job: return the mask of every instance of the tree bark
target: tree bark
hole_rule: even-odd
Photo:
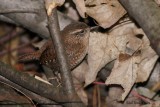
[[[43,0],[0,0],[0,11],[6,10],[13,10],[13,14],[12,12],[6,13],[0,13],[0,20],[3,21],[11,23],[22,26],[23,27],[28,29],[33,32],[37,33],[39,35],[43,38],[48,38],[49,36],[49,32],[47,26],[47,20],[46,13]],[[58,13],[60,22],[60,28],[62,29],[67,25],[73,21],[71,18],[69,18],[61,13]],[[22,11],[23,10],[27,12],[28,10],[32,10],[32,8],[34,12],[35,10],[35,13],[31,12],[27,13],[19,12],[21,13],[16,12],[18,11],[14,12],[15,8],[17,11],[18,9]]]

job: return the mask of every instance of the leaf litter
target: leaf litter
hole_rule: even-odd
[[[85,79],[85,86],[89,85],[90,84],[95,81],[98,73],[106,64],[114,60],[115,60],[115,62],[114,66],[110,75],[105,82],[106,85],[115,84],[117,84],[123,87],[124,91],[120,100],[124,100],[130,91],[135,82],[143,82],[147,80],[158,58],[158,56],[155,52],[150,46],[149,40],[148,39],[142,30],[136,27],[134,23],[128,23],[115,28],[109,33],[105,33],[95,32],[90,33],[89,44],[88,56],[87,58],[88,66],[87,65],[85,66],[89,68],[84,71],[86,72]]]

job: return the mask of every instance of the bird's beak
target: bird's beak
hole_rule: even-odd
[[[99,28],[101,27],[98,26],[94,26],[90,28],[90,31],[94,31],[98,29]]]

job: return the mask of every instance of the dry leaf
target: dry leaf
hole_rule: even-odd
[[[83,61],[79,66],[72,71],[73,80],[75,88],[76,91],[78,95],[83,102],[83,103],[87,105],[88,104],[88,100],[87,95],[85,91],[83,86],[84,86],[85,77],[84,77],[86,73],[88,70],[88,66],[86,62],[87,61]]]
[[[107,86],[109,84],[116,84],[120,85],[124,88],[124,92],[122,95],[121,100],[124,100],[127,95],[134,84],[136,82],[141,82],[146,81],[150,74],[158,57],[158,56],[153,50],[150,46],[149,40],[148,40],[146,36],[142,30],[140,30],[132,23],[128,23],[130,24],[124,24],[118,27],[116,27],[108,34],[102,33],[97,33],[95,32],[90,34],[89,46],[88,57],[88,62],[89,70],[86,74],[85,79],[85,86],[93,82],[96,78],[98,71],[105,65],[111,61],[116,59],[114,67],[109,77],[107,78],[106,82]]]
[[[160,4],[160,0],[155,0],[155,1],[159,6]]]
[[[126,15],[126,11],[125,10],[117,0],[87,0],[85,1],[86,9],[86,13],[91,17],[95,19],[101,27],[106,28],[108,28],[118,21],[125,13]]]
[[[85,79],[85,76],[88,70],[88,65],[86,61],[84,60],[81,64],[72,71],[72,74],[73,78],[77,78],[75,79],[79,81],[82,83],[84,83]]]
[[[158,59],[158,55],[155,53],[151,47],[146,47],[148,48],[143,48],[142,51],[141,57],[141,61],[138,66],[139,66],[137,70],[137,77],[136,82],[143,82],[147,80],[155,64],[157,59]]]
[[[76,5],[76,7],[80,15],[84,18],[85,18],[85,14],[86,14],[95,19],[101,27],[106,28],[110,27],[112,25],[118,21],[125,13],[126,15],[126,11],[125,10],[118,1],[119,0],[84,0],[86,1],[82,0],[73,0],[73,1]]]
[[[64,5],[62,4],[66,1],[64,0],[45,0],[45,5],[47,12],[48,15],[51,15],[52,9],[56,8],[58,6]]]
[[[89,73],[88,71],[86,75],[85,79],[86,77],[85,84],[87,85],[93,82],[96,78],[96,76],[98,72],[105,64],[101,64],[101,61],[102,63],[105,53],[106,46],[107,40],[107,35],[94,32],[95,33],[91,33],[90,35],[89,42],[88,60],[89,69]],[[110,59],[109,57],[106,59]],[[104,60],[104,61],[108,61],[106,60]]]
[[[134,70],[138,67],[136,66],[138,65],[134,64],[134,58],[131,58],[127,60],[122,62],[119,62],[119,60],[116,60],[114,67],[112,70],[111,74],[110,75],[107,79],[106,83],[107,85],[110,84],[117,84],[121,85],[124,89],[125,92],[122,95],[122,99],[124,99],[129,92],[131,88],[136,80],[137,74],[133,72],[137,72]]]
[[[143,39],[142,37],[142,42],[139,42],[140,45],[138,45],[138,43],[133,40],[129,42],[131,47],[130,48],[135,51],[133,51],[134,53],[132,57],[128,59],[128,57],[125,58],[127,59],[123,61],[118,59],[116,61],[110,76],[107,79],[106,84],[117,84],[121,85],[124,89],[125,92],[122,95],[121,101],[122,99],[123,101],[128,94],[130,90],[136,81],[137,82],[143,82],[147,80],[153,68],[158,57],[151,47],[150,47],[149,43],[145,43],[149,41],[148,40],[144,40],[148,38],[144,35]],[[139,49],[135,47],[137,45],[138,46],[142,46]],[[140,33],[143,34],[143,33],[144,32]]]
[[[129,44],[129,39],[130,40],[132,41],[131,36],[129,35],[133,35],[133,31],[132,29],[136,26],[133,24],[126,24],[126,25],[119,27],[115,28],[109,35],[105,33],[98,33],[94,32],[90,34],[89,43],[88,58],[89,72],[87,72],[86,76],[85,85],[87,85],[93,82],[96,78],[98,71],[108,63],[111,61],[112,61],[119,57],[119,53],[125,53],[125,52],[129,53],[128,50],[132,47],[130,46],[132,45],[128,45],[128,48],[125,47],[127,47],[127,43]],[[138,47],[133,49],[138,49],[140,45],[136,45]],[[137,40],[137,44],[140,42],[138,38]],[[118,31],[118,35],[117,33]]]
[[[80,17],[79,16],[77,12],[69,3],[65,3],[66,12],[65,12],[67,16],[68,16],[72,19],[76,21],[78,21]]]
[[[73,1],[75,4],[78,11],[81,16],[81,17],[85,18],[86,9],[84,0],[73,0]]]

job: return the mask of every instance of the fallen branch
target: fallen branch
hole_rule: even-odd
[[[1,21],[5,21],[11,23],[22,26],[27,29],[38,34],[43,38],[49,38],[49,32],[46,26],[47,25],[47,21],[46,12],[44,7],[44,3],[43,0],[13,0],[15,1],[7,0],[0,0],[0,12],[7,13],[7,14],[0,15],[0,19]],[[73,21],[72,19],[66,16],[61,13],[58,13],[60,21],[60,27],[62,30],[65,26]],[[32,10],[29,11],[32,13],[23,13],[25,10],[22,9],[30,10],[29,9],[34,9],[32,12]],[[15,13],[13,13],[12,9],[16,9]],[[39,10],[35,12],[37,13],[35,14],[33,14],[33,12],[35,10]],[[22,13],[18,13],[18,10],[21,10]],[[7,12],[9,12],[10,9],[10,13]],[[5,11],[6,10],[7,10],[9,11]]]
[[[62,90],[58,90],[58,88],[56,88],[53,86],[40,81],[30,76],[29,75],[22,72],[20,72],[12,68],[8,65],[7,65],[2,62],[0,62],[0,75],[13,82],[28,90],[29,90],[39,95],[47,98],[62,104],[62,105],[67,106],[64,104],[69,103],[80,103],[80,101],[79,100],[75,100],[75,102],[69,102],[67,97],[63,94],[59,92],[62,92]]]
[[[44,107],[47,107],[48,104],[48,107],[51,107],[51,105],[55,105],[58,104],[53,101],[46,98],[42,97],[41,96],[30,91],[16,84],[5,78],[1,76],[0,77],[0,82],[9,86],[13,88],[26,96],[37,102],[38,105],[47,105]]]

